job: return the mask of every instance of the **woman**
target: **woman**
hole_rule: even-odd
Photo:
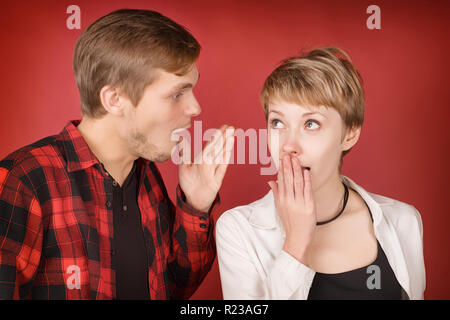
[[[364,97],[360,76],[345,52],[336,48],[315,49],[304,55],[285,60],[266,80],[261,93],[261,100],[267,121],[269,141],[274,134],[278,135],[278,145],[268,145],[272,155],[279,154],[277,181],[269,181],[271,189],[266,196],[248,205],[237,207],[226,212],[219,218],[216,228],[217,251],[224,299],[422,299],[425,287],[425,270],[423,256],[421,216],[413,206],[366,191],[349,178],[341,175],[342,158],[358,141],[364,116]]]

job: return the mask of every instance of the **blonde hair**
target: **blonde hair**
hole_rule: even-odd
[[[268,115],[268,105],[275,100],[279,100],[306,106],[324,106],[336,109],[341,116],[347,128],[361,127],[363,123],[365,106],[362,80],[361,76],[352,63],[347,53],[339,48],[331,47],[326,47],[313,50],[299,56],[286,59],[269,75],[264,84],[260,95],[260,99],[267,119]],[[350,151],[346,150],[343,155]]]

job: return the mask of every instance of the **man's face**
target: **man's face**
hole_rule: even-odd
[[[125,139],[131,154],[136,157],[140,157],[154,161],[164,161],[170,158],[174,146],[178,143],[171,140],[172,132],[177,129],[185,128],[189,128],[191,124],[191,118],[200,114],[201,109],[194,95],[193,90],[198,80],[199,76],[197,68],[194,64],[186,75],[180,76],[160,70],[157,71],[157,77],[155,81],[145,89],[142,99],[135,108],[128,99],[124,114],[124,127],[120,130],[122,138]]]
[[[339,174],[339,166],[342,152],[345,148],[343,141],[346,132],[344,123],[339,113],[334,108],[318,107],[306,107],[296,104],[281,101],[269,105],[268,114],[268,118],[269,148],[272,154],[276,154],[275,150],[271,150],[276,146],[271,146],[270,137],[276,130],[279,136],[278,154],[281,159],[286,153],[299,159],[302,167],[309,168],[312,175],[313,189],[319,188],[335,175]],[[274,160],[279,168],[277,159]]]

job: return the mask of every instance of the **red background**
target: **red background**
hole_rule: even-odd
[[[448,14],[450,6],[448,1],[219,1],[176,1],[172,0],[134,1],[48,1],[2,1],[0,25],[1,44],[0,57],[1,74],[0,85],[0,159],[19,147],[60,131],[69,119],[80,118],[79,97],[71,67],[74,44],[81,31],[98,18],[118,8],[141,8],[157,10],[190,29],[203,47],[198,63],[201,79],[195,91],[204,112],[196,120],[203,120],[203,130],[226,123],[242,129],[265,127],[265,119],[257,98],[264,79],[281,59],[313,47],[329,45],[339,46],[348,52],[364,78],[367,108],[365,122],[359,143],[345,159],[343,172],[368,190],[412,204],[421,212],[424,226],[424,249],[427,277],[426,299],[450,299],[450,258],[449,210],[445,200],[448,195],[449,131],[447,127],[449,112],[448,74],[449,30]],[[229,169],[221,190],[222,204],[214,214],[215,218],[228,209],[251,202],[263,196],[268,190],[266,182],[270,177],[259,175],[260,165],[232,165]],[[193,297],[197,299],[222,299],[218,269],[216,261],[212,270]],[[159,165],[172,198],[177,182],[177,167],[169,161]],[[81,30],[68,30],[66,26],[66,9],[71,3],[81,7]],[[381,30],[369,30],[366,26],[366,7],[376,3],[381,9]]]

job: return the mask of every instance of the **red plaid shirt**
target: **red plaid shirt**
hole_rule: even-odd
[[[112,262],[113,214],[111,205],[113,193],[112,181],[75,126],[80,122],[72,122],[58,135],[48,137],[14,152],[0,162],[0,299],[114,299],[116,291],[114,266]],[[142,224],[148,256],[148,279],[151,299],[187,299],[193,294],[209,270],[215,257],[215,249],[212,220],[209,213],[196,210],[187,204],[181,189],[177,186],[177,206],[171,202],[160,174],[154,163],[140,158],[137,162],[140,179],[138,202],[141,213]]]

